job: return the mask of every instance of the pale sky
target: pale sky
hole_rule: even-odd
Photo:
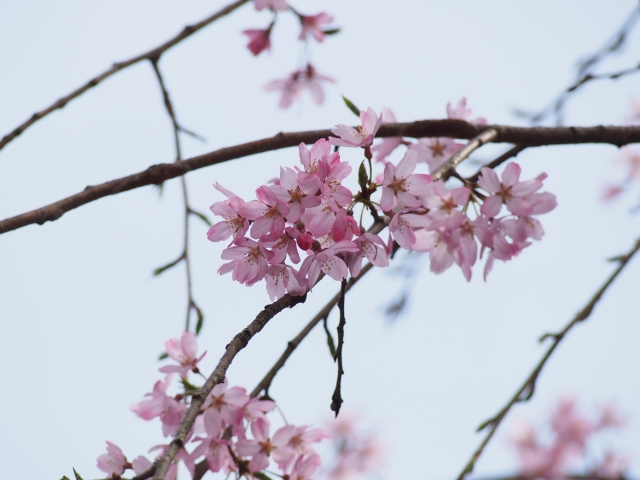
[[[614,268],[606,259],[627,251],[640,233],[638,217],[628,213],[640,190],[615,205],[603,206],[598,197],[606,181],[621,178],[616,147],[585,145],[529,149],[518,156],[525,179],[547,172],[545,188],[558,196],[559,208],[541,218],[546,235],[509,264],[498,263],[485,284],[479,264],[469,284],[456,267],[436,277],[423,261],[406,315],[392,325],[381,314],[403,285],[389,271],[374,271],[348,295],[344,388],[345,408],[360,412],[366,426],[376,428],[390,451],[382,478],[455,478],[481,439],[474,429],[503,406],[545,351],[536,341],[541,334],[561,328],[584,305]],[[321,9],[333,15],[343,32],[311,48],[317,70],[336,79],[319,108],[307,98],[285,111],[277,109],[277,95],[263,91],[262,85],[297,68],[301,49],[294,20],[286,16],[276,26],[272,52],[255,58],[247,51],[242,29],[266,27],[271,17],[247,5],[170,50],[160,62],[181,123],[208,139],[206,143],[184,137],[184,157],[288,131],[327,128],[356,120],[340,101],[342,93],[362,108],[392,108],[400,121],[445,117],[445,105],[466,96],[474,113],[498,124],[524,124],[513,115],[514,108],[541,108],[572,80],[576,61],[599,47],[620,26],[637,1],[463,1],[435,2],[356,0],[350,2],[291,0],[300,11],[313,14]],[[186,277],[182,266],[154,279],[150,272],[178,256],[182,247],[182,203],[178,180],[171,180],[160,197],[156,188],[146,187],[95,202],[68,213],[57,221],[0,235],[0,317],[3,327],[0,449],[5,479],[58,479],[76,468],[85,479],[101,477],[95,463],[108,440],[119,445],[131,459],[164,441],[159,423],[140,420],[129,409],[162,377],[157,359],[166,339],[179,336],[184,324]],[[143,63],[123,71],[35,125],[0,152],[0,218],[5,218],[58,200],[86,187],[174,160],[172,132],[150,64]],[[102,3],[74,1],[31,1],[0,4],[0,136],[117,61],[142,53],[226,4],[220,1],[116,0]],[[477,465],[476,476],[513,473],[517,459],[507,441],[519,419],[542,424],[560,397],[574,394],[587,413],[612,400],[630,417],[628,428],[606,441],[633,458],[633,473],[640,473],[639,307],[640,261],[635,258],[585,323],[570,333],[541,374],[533,401],[515,407]],[[209,352],[201,370],[211,372],[227,343],[270,301],[263,286],[245,287],[217,274],[223,245],[207,241],[205,224],[193,222],[191,233],[195,296],[207,318],[199,343]],[[321,328],[308,337],[274,381],[270,392],[293,424],[316,424],[327,417],[336,374]],[[336,283],[324,281],[304,304],[277,317],[237,358],[227,373],[231,383],[251,390],[300,329],[338,289]],[[192,204],[202,212],[223,197],[210,186],[217,181],[243,197],[299,160],[296,148],[254,156],[187,174]],[[631,97],[640,95],[637,75],[614,82],[602,81],[586,86],[568,104],[567,125],[620,124],[631,109]],[[602,65],[602,72],[634,66],[640,56],[640,34],[635,31],[625,52]],[[506,147],[488,146],[472,156],[488,161]],[[357,165],[358,151],[343,156]],[[471,163],[460,171],[473,172],[478,166]]]

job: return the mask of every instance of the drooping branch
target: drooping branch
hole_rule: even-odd
[[[291,296],[287,294],[264,308],[249,325],[236,335],[227,346],[224,353],[213,371],[199,391],[192,396],[191,403],[185,416],[179,426],[173,439],[161,457],[155,463],[154,480],[163,480],[171,463],[179,451],[184,445],[185,440],[192,428],[203,404],[210,393],[216,385],[224,381],[226,372],[237,354],[246,347],[249,342],[269,321],[286,308],[291,308],[306,300],[306,296]]]
[[[188,191],[185,176],[180,176],[183,197],[184,209],[184,228],[183,251],[179,260],[184,262],[186,271],[187,287],[187,306],[185,326],[185,331],[190,331],[191,312],[195,310],[198,320],[195,329],[197,335],[202,327],[203,315],[201,310],[194,300],[192,284],[191,261],[189,253],[189,235],[190,219],[192,214],[196,214],[194,209],[190,206]],[[180,133],[187,130],[181,127],[178,121],[172,101],[160,70],[157,57],[150,60],[160,87],[166,111],[172,123],[175,148],[176,152],[176,162],[182,161]]]
[[[280,133],[272,137],[221,149],[176,163],[154,165],[141,172],[94,186],[88,186],[81,192],[43,207],[0,221],[0,234],[32,224],[41,224],[59,219],[64,213],[101,198],[148,185],[156,185],[198,169],[255,154],[296,146],[301,142],[312,143],[331,134],[329,130],[307,131],[309,132]],[[640,126],[551,127],[517,127],[494,125],[477,125],[458,120],[424,120],[408,123],[383,124],[378,132],[377,137],[448,137],[470,139],[492,128],[498,133],[493,143],[515,143],[527,146],[597,143],[611,144],[618,146],[640,142]]]
[[[217,12],[195,24],[186,26],[179,34],[157,47],[147,52],[121,62],[114,63],[112,67],[93,78],[86,83],[67,95],[61,98],[48,107],[35,113],[27,120],[3,137],[0,141],[0,150],[17,137],[32,125],[49,114],[58,109],[62,109],[68,102],[78,97],[90,89],[116,73],[133,65],[145,60],[158,60],[163,53],[190,36],[220,18],[232,12],[250,0],[238,0],[223,8]]]
[[[257,397],[263,390],[266,394],[275,376],[284,365],[293,352],[313,329],[318,324],[329,315],[331,311],[339,301],[341,293],[339,291],[318,313],[300,332],[296,337],[287,343],[286,349],[266,375],[251,392],[251,397]],[[345,290],[347,292],[370,270],[374,267],[369,263],[363,267],[358,277],[352,278],[347,282]]]
[[[475,464],[499,426],[513,406],[517,403],[527,401],[533,396],[537,379],[549,358],[567,334],[574,326],[588,318],[607,289],[626,266],[634,255],[640,250],[640,239],[638,239],[632,249],[626,254],[614,259],[619,262],[618,266],[601,287],[577,315],[558,333],[542,335],[540,342],[548,338],[552,339],[552,343],[536,366],[513,396],[499,412],[493,417],[481,424],[478,431],[488,428],[489,430],[477,449],[476,449],[456,480],[462,480],[473,471]]]
[[[616,72],[601,74],[593,74],[593,69],[605,59],[621,50],[627,41],[632,30],[640,17],[640,6],[636,6],[631,13],[615,33],[595,52],[578,62],[576,76],[574,82],[565,89],[542,110],[535,112],[528,112],[517,109],[516,114],[527,119],[534,124],[539,123],[551,115],[555,115],[557,125],[562,124],[564,110],[567,102],[581,87],[592,80],[608,79],[616,79],[627,75],[636,73],[640,71],[640,66]]]

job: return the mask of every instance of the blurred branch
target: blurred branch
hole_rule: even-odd
[[[255,154],[296,146],[301,142],[312,143],[321,138],[326,138],[331,135],[330,129],[304,132],[280,133],[272,137],[221,149],[176,163],[154,165],[141,172],[94,186],[88,186],[81,192],[43,207],[0,221],[0,234],[32,224],[41,224],[59,219],[64,213],[101,198],[148,185],[157,185],[169,179],[178,177],[194,170]],[[517,127],[494,125],[477,125],[458,120],[424,120],[408,123],[383,124],[378,132],[376,137],[447,137],[471,139],[489,130],[495,130],[498,135],[490,142],[499,143],[515,143],[530,147],[535,146],[592,143],[605,143],[621,146],[631,143],[640,143],[640,126],[551,127]]]
[[[344,329],[346,324],[345,307],[346,281],[343,279],[341,283],[341,290],[338,305],[340,316],[339,323],[337,328],[338,338],[338,343],[334,358],[338,365],[338,370],[336,384],[332,397],[331,410],[335,412],[335,417],[338,416],[343,400],[341,393],[341,382],[344,374],[343,363]]]
[[[570,97],[585,84],[593,80],[607,79],[615,79],[640,71],[640,66],[613,73],[599,74],[593,74],[592,69],[609,56],[621,50],[640,16],[640,6],[636,6],[623,24],[607,42],[597,51],[578,63],[576,77],[573,83],[563,91],[545,108],[537,112],[527,112],[520,110],[515,111],[517,115],[527,119],[532,123],[539,123],[549,116],[555,113],[557,126],[562,124],[562,118],[565,106]]]
[[[640,249],[640,239],[638,239],[632,249],[627,253],[617,258],[619,265],[585,306],[559,333],[546,334],[539,338],[541,342],[548,338],[553,340],[546,352],[522,385],[502,409],[493,417],[483,423],[478,427],[478,431],[489,428],[488,432],[456,480],[462,480],[473,471],[476,462],[493,436],[498,427],[512,407],[517,403],[527,401],[533,396],[538,377],[549,358],[556,348],[574,326],[588,318],[604,293],[632,258]]]
[[[114,63],[112,67],[99,75],[93,78],[85,84],[60,99],[48,107],[35,113],[27,120],[3,137],[0,141],[0,150],[10,142],[39,120],[56,110],[62,108],[70,101],[78,97],[90,89],[116,73],[135,64],[145,60],[156,61],[168,50],[201,29],[218,19],[232,12],[250,0],[237,0],[196,24],[187,26],[177,35],[161,45],[147,52],[118,63]]]

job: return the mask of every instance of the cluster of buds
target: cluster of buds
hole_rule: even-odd
[[[288,11],[294,14],[300,22],[301,29],[298,39],[305,42],[312,38],[319,42],[323,42],[326,36],[336,33],[340,30],[330,27],[333,17],[323,12],[313,15],[305,15],[300,13],[284,0],[254,0],[254,5],[257,10],[269,9],[274,15],[270,24],[265,29],[247,29],[242,32],[250,39],[247,47],[251,52],[255,56],[271,48],[271,35],[278,13]],[[324,93],[322,87],[323,81],[334,82],[332,78],[318,73],[316,68],[309,61],[303,68],[297,69],[282,80],[275,80],[264,86],[269,91],[280,91],[281,97],[279,104],[279,108],[288,108],[294,100],[299,98],[304,90],[308,90],[315,102],[320,105],[324,99]]]
[[[314,429],[304,426],[286,425],[272,432],[271,425],[266,415],[276,407],[272,400],[251,398],[242,387],[229,387],[226,381],[215,386],[203,405],[193,428],[169,470],[167,480],[176,479],[178,465],[181,461],[193,476],[199,462],[204,461],[211,472],[236,473],[236,477],[258,478],[273,463],[278,467],[281,477],[293,480],[308,480],[319,468],[322,461],[312,445],[330,436],[325,429]],[[164,437],[174,435],[188,408],[188,398],[199,389],[187,381],[188,372],[198,372],[197,365],[204,355],[197,357],[197,344],[193,333],[185,332],[180,340],[173,339],[166,342],[167,354],[179,364],[159,368],[162,373],[172,372],[163,380],[157,382],[147,399],[133,405],[131,409],[144,420],[160,419]],[[111,477],[118,478],[129,468],[139,475],[151,468],[153,462],[142,455],[129,462],[120,448],[107,441],[107,452],[98,458],[98,468]],[[166,393],[175,373],[180,374],[185,391],[172,397]],[[159,452],[158,457],[164,453],[168,445],[159,445],[150,450]]]
[[[400,247],[430,254],[432,272],[440,273],[457,263],[467,280],[471,279],[473,265],[485,251],[489,251],[485,269],[485,278],[496,260],[510,260],[531,243],[530,239],[539,240],[545,232],[536,216],[551,211],[557,204],[554,194],[540,191],[546,173],[532,180],[520,181],[520,166],[515,163],[508,164],[500,179],[492,169],[484,168],[478,182],[450,189],[442,181],[434,181],[429,174],[414,173],[420,160],[418,151],[408,148],[400,163],[384,162],[384,172],[373,181],[371,144],[383,119],[372,108],[360,113],[362,124],[358,129],[339,124],[331,131],[337,136],[319,140],[309,149],[304,143],[299,146],[300,167],[294,168],[281,167],[280,175],[273,185],[262,185],[256,191],[256,200],[246,201],[220,185],[214,185],[228,199],[212,204],[211,211],[224,219],[213,225],[207,233],[209,240],[216,242],[231,239],[231,243],[222,253],[222,260],[230,260],[219,268],[220,275],[232,272],[232,279],[250,287],[264,279],[271,299],[280,298],[286,293],[299,297],[312,289],[322,272],[337,281],[358,275],[364,259],[379,267],[388,267],[394,239]],[[331,146],[362,147],[369,162],[369,175],[363,160],[358,173],[359,190],[355,195],[343,183],[353,168],[341,159],[338,151],[331,152]],[[390,232],[388,241],[365,229],[362,222],[364,210],[369,210],[378,227],[382,222],[380,216],[385,216]],[[354,210],[358,206],[362,209],[358,222],[354,217]],[[376,201],[373,196],[379,191],[381,197]]]
[[[566,478],[568,469],[575,465],[576,460],[586,460],[589,447],[601,432],[622,427],[626,421],[613,406],[604,407],[596,418],[591,419],[579,413],[574,399],[567,398],[560,401],[551,417],[549,435],[545,437],[530,425],[523,426],[512,440],[520,461],[520,472],[524,478],[558,479]],[[610,451],[586,468],[588,477],[615,480],[622,479],[629,466],[629,460],[625,457]]]

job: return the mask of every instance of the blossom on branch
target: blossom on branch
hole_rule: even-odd
[[[292,72],[285,80],[275,80],[267,84],[264,88],[269,91],[281,91],[281,96],[279,106],[281,108],[288,108],[293,102],[300,97],[305,89],[309,91],[316,104],[321,104],[324,100],[324,92],[322,88],[322,82],[336,82],[333,78],[321,74],[309,63],[305,68]]]

